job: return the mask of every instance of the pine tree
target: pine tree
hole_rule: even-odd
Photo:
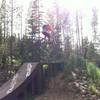
[[[99,45],[100,41],[99,43],[100,36],[98,32],[98,10],[95,8],[93,8],[92,11],[93,16],[92,17],[92,23],[91,23],[93,34],[93,40],[94,46],[97,50],[98,54],[100,52],[99,49]]]
[[[40,36],[40,13],[41,15],[40,9],[40,5],[39,0],[34,0],[35,1],[32,1],[30,6],[29,9],[28,13],[29,11],[28,15],[29,17],[25,20],[27,21],[26,26],[26,36],[28,37],[28,41],[30,41],[30,47],[28,48],[31,48],[27,54],[28,56],[30,54],[32,58],[31,60],[36,61],[40,61],[41,58],[40,55],[41,57],[40,52],[41,43]]]
[[[61,16],[59,12],[59,8],[57,4],[57,1],[55,4],[55,11],[54,16],[56,17],[54,23],[52,24],[53,26],[53,33],[52,31],[51,36],[52,40],[50,45],[49,45],[51,49],[50,48],[51,53],[50,51],[50,57],[48,58],[52,58],[49,60],[54,61],[59,61],[63,59],[63,54],[62,47],[61,34],[60,35],[61,31],[61,21],[60,16]],[[53,20],[52,18],[51,21]]]
[[[27,27],[28,33],[34,40],[34,36],[35,38],[38,37],[39,37],[40,33],[40,14],[41,14],[39,10],[40,8],[39,4],[39,0],[34,0],[36,1],[32,1],[30,7],[29,6],[29,11],[28,15],[29,17],[27,19]]]

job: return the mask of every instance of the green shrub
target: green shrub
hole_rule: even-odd
[[[85,59],[82,57],[76,55],[72,55],[69,57],[70,58],[66,60],[65,67],[66,70],[74,70],[72,69],[77,68],[81,69],[85,68]]]
[[[43,64],[43,69],[48,69],[48,64]]]
[[[88,77],[92,79],[94,83],[95,82],[100,83],[100,68],[98,68],[98,66],[93,62],[91,62],[87,61],[86,64],[86,69]]]

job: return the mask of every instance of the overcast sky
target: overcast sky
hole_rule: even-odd
[[[92,13],[92,8],[95,7],[99,10],[98,13],[99,18],[100,16],[100,0],[55,0],[56,1],[57,1],[60,8],[60,10],[65,11],[69,11],[71,13],[75,12],[77,10],[82,12],[84,19],[84,31],[85,35],[91,36],[90,33],[91,33],[91,29],[90,25],[92,16],[91,17]],[[23,7],[23,9],[24,17],[26,13],[27,15],[27,10],[29,6],[29,4],[31,0],[13,0],[15,1],[19,4],[17,5],[22,5]],[[53,7],[52,6],[53,2],[54,4],[54,0],[40,0],[41,1],[43,1],[44,10],[46,11],[47,9],[51,9],[51,11]],[[1,2],[3,0],[0,0],[0,4]],[[9,0],[7,0],[8,3]]]

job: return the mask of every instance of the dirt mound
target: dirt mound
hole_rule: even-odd
[[[63,75],[64,74],[59,74],[59,75],[54,78],[53,78],[49,81],[48,86],[46,92],[42,95],[36,98],[35,100],[83,100],[80,96],[80,94],[79,96],[77,92],[76,94],[76,91],[72,84],[65,84],[63,77],[62,79]]]

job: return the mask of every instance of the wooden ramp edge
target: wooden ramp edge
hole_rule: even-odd
[[[24,85],[21,85],[27,83],[28,80],[26,79],[29,79],[31,76],[33,72],[34,74],[35,69],[38,67],[38,63],[24,63],[20,69],[18,71],[13,77],[13,78],[8,81],[0,87],[0,100],[12,100],[10,99],[5,99],[8,98],[9,95],[13,95],[14,94],[12,93],[17,94],[13,92],[17,92],[16,91],[18,92],[18,88]],[[16,98],[14,99],[16,100]]]

